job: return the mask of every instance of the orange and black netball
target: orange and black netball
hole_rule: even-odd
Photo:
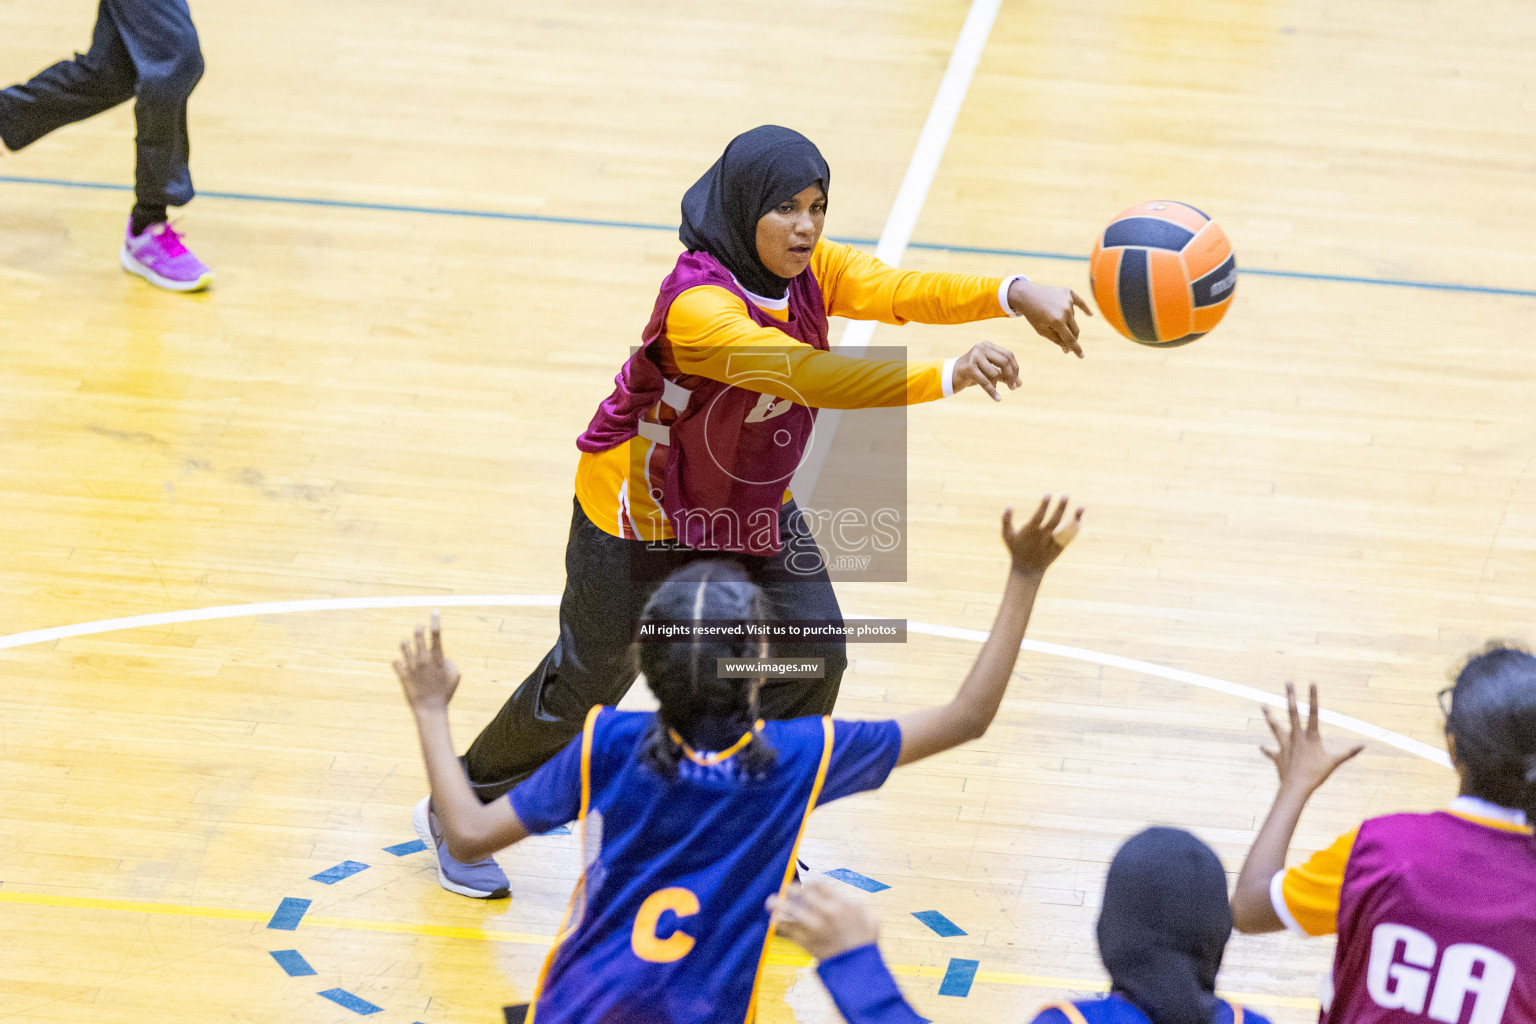
[[[1231,244],[1218,224],[1197,208],[1171,201],[1153,201],[1135,205],[1119,214],[1097,239],[1090,260],[1090,286],[1102,315],[1119,333],[1138,343],[1159,347],[1181,346],[1204,336],[1217,326],[1230,307],[1238,275]]]

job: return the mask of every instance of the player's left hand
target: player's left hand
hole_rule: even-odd
[[[460,673],[452,661],[444,656],[442,643],[439,611],[431,614],[430,643],[426,640],[424,627],[417,625],[413,638],[402,641],[400,647],[402,658],[393,662],[393,667],[402,685],[407,701],[413,709],[421,710],[446,708],[460,682]]]
[[[872,911],[862,902],[824,878],[814,878],[803,884],[795,885],[782,901],[776,893],[766,900],[767,909],[776,914],[776,933],[798,944],[819,961],[874,943],[878,937],[878,922]]]
[[[1079,329],[1075,321],[1074,306],[1088,315],[1093,316],[1091,308],[1074,290],[1066,287],[1045,285],[1016,278],[1008,289],[1008,301],[1011,308],[1026,319],[1042,337],[1058,345],[1064,352],[1083,357],[1083,353],[1078,343]]]
[[[957,359],[953,368],[952,387],[956,393],[972,385],[981,386],[994,401],[1002,401],[996,385],[999,381],[1013,391],[1022,386],[1017,360],[1010,351],[990,342],[983,341],[975,345],[963,356]]]

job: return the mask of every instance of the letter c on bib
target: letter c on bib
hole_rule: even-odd
[[[632,930],[631,941],[632,950],[640,959],[654,963],[672,963],[687,955],[695,945],[695,939],[677,928],[665,940],[657,935],[657,927],[663,913],[670,910],[679,918],[693,916],[701,910],[698,898],[689,888],[670,887],[656,892],[645,899],[637,912]]]

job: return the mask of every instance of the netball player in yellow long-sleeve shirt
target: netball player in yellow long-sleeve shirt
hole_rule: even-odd
[[[841,623],[841,613],[813,537],[782,482],[756,485],[751,480],[778,480],[803,454],[815,408],[885,408],[938,400],[975,384],[998,400],[998,385],[1020,387],[1017,362],[1008,350],[984,342],[955,358],[923,364],[845,357],[827,350],[827,317],[950,324],[1019,315],[1064,351],[1081,356],[1073,307],[1090,310],[1071,289],[1034,284],[1021,276],[994,278],[897,270],[847,246],[821,239],[831,174],[815,145],[789,129],[766,126],[741,134],[684,197],[681,238],[687,250],[664,283],[640,351],[623,366],[612,393],[581,438],[558,641],[463,756],[469,779],[484,803],[504,795],[577,736],[590,707],[618,702],[637,676],[630,650],[632,627],[655,584],[691,558],[732,553],[762,590],[774,618]],[[842,640],[779,646],[777,653],[824,660],[822,679],[772,681],[761,690],[760,714],[772,720],[830,713],[846,661]],[[506,877],[491,860],[465,865],[450,858],[426,798],[413,815],[417,832],[437,850],[440,883],[451,891],[483,899],[508,895]],[[770,521],[767,539],[674,543],[681,509]],[[816,553],[816,572],[787,564],[789,551]],[[719,466],[722,450],[736,463]]]
[[[777,322],[788,319],[787,297],[772,299],[743,288],[746,297],[707,283],[683,292],[671,303],[659,355],[664,369],[726,382],[743,353],[760,361],[780,351],[784,352],[782,387],[774,388],[771,378],[758,380],[764,393],[821,408],[848,409],[901,406],[938,400],[975,383],[997,398],[994,379],[1017,387],[1017,365],[1010,352],[985,342],[961,357],[924,364],[845,357],[796,341],[774,327],[759,325],[749,314],[746,301]],[[993,278],[899,270],[849,246],[817,238],[808,267],[821,287],[826,315],[901,325],[906,323],[959,324],[1032,312],[1055,292],[1071,291],[1032,284],[1021,277]],[[652,541],[671,538],[672,530],[642,479],[632,479],[645,462],[632,449],[651,445],[648,439],[638,436],[600,453],[582,453],[576,476],[576,496],[588,519],[616,537]],[[1054,338],[1059,325],[1062,348],[1079,354],[1069,300],[1064,324],[1035,314],[1043,335]],[[824,198],[810,197],[801,206],[824,205]]]

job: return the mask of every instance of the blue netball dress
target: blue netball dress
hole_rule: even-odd
[[[768,942],[767,896],[785,889],[794,875],[795,852],[811,809],[821,804],[882,785],[896,763],[902,739],[894,721],[852,722],[817,717],[759,724],[759,733],[777,751],[777,763],[763,778],[747,778],[733,757],[749,737],[723,752],[703,754],[688,751],[670,782],[640,760],[639,749],[656,716],[598,707],[588,714],[582,736],[508,795],[521,822],[534,833],[579,819],[585,868],[537,987],[529,1024],[694,1024],[750,1021]]]
[[[1042,1010],[1030,1024],[1148,1024],[1148,1017],[1119,994],[1111,994],[1102,998],[1069,1003],[1054,1004]],[[1232,1003],[1217,1001],[1214,1024],[1270,1024],[1267,1018]]]

